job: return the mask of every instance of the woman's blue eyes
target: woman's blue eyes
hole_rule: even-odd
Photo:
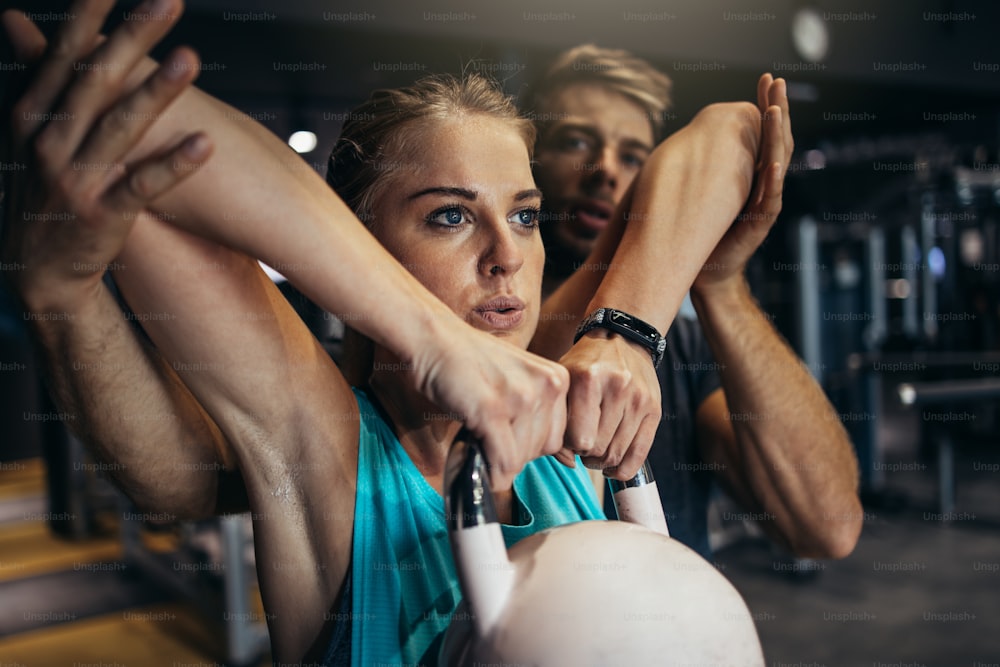
[[[452,208],[441,209],[432,213],[428,217],[428,221],[445,226],[456,226],[465,221],[465,215],[461,208],[451,207]]]
[[[457,227],[464,223],[471,222],[465,211],[462,207],[448,207],[432,212],[427,218],[428,222],[445,227]],[[509,222],[525,227],[534,227],[538,226],[539,211],[536,207],[518,210],[508,218]]]
[[[538,225],[539,209],[524,209],[515,213],[511,218],[514,221],[521,225],[529,227],[534,227]]]

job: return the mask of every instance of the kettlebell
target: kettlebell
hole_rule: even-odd
[[[611,485],[622,521],[584,521],[541,531],[506,549],[488,480],[487,466],[480,442],[463,429],[449,451],[444,487],[450,539],[463,599],[444,637],[438,664],[453,667],[480,665],[528,665],[540,667],[705,666],[764,667],[764,659],[752,617],[742,597],[715,567],[690,548],[669,537],[658,494],[647,468],[629,483]]]

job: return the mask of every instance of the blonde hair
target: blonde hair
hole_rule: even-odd
[[[536,131],[533,123],[520,115],[513,100],[502,91],[496,82],[478,74],[468,74],[460,78],[449,75],[436,75],[420,79],[409,87],[375,91],[369,99],[351,112],[329,157],[326,180],[366,226],[371,228],[378,223],[374,215],[374,205],[393,182],[393,174],[406,166],[400,160],[427,122],[453,119],[465,115],[483,115],[509,122],[524,140],[530,158],[533,152]],[[356,387],[367,384],[374,362],[374,345],[371,341],[347,326],[344,341],[343,371],[349,383]]]
[[[395,157],[404,154],[414,132],[419,132],[419,125],[428,121],[450,119],[467,114],[479,114],[508,121],[523,138],[531,157],[535,139],[535,128],[529,120],[520,116],[514,101],[501,90],[496,82],[479,74],[468,74],[460,78],[449,75],[436,75],[423,78],[409,87],[375,91],[370,98],[351,113],[329,157],[327,181],[362,221],[369,225],[373,220],[373,205],[392,181],[391,174],[403,166]]]
[[[528,116],[541,126],[546,124],[545,110],[547,101],[550,96],[571,85],[578,84],[592,84],[605,87],[624,96],[638,104],[648,116],[656,142],[662,140],[665,128],[665,115],[671,104],[670,94],[671,80],[648,62],[624,50],[603,48],[592,44],[586,44],[564,51],[550,65],[543,75],[530,86],[525,95],[526,106],[530,109]]]

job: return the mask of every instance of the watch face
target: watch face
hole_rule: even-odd
[[[792,21],[792,32],[793,42],[797,52],[805,60],[811,62],[818,62],[824,59],[829,49],[829,38],[827,26],[821,14],[813,8],[803,8],[796,13]]]

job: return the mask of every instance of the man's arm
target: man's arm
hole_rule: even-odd
[[[572,377],[566,447],[583,455],[588,465],[600,466],[617,478],[630,478],[644,461],[661,416],[658,383],[649,353],[637,345],[600,329],[590,332],[570,349],[573,333],[583,315],[600,307],[613,307],[648,322],[662,332],[667,329],[704,262],[743,206],[750,192],[762,126],[760,112],[748,103],[715,104],[700,112],[688,126],[671,136],[652,153],[585,265],[566,281],[548,300],[541,329],[531,349],[553,358],[565,353],[560,361],[569,368]],[[780,130],[773,121],[763,128],[769,137]]]
[[[857,466],[851,443],[835,411],[804,365],[775,330],[768,316],[757,306],[745,281],[733,281],[730,291],[692,292],[692,299],[719,368],[723,388],[712,393],[697,410],[696,419],[703,460],[715,464],[727,488],[748,509],[765,517],[760,523],[766,532],[800,557],[843,558],[852,551],[860,533],[863,514],[857,492]]]
[[[753,298],[743,275],[746,263],[765,238],[780,212],[782,172],[769,164],[764,177],[775,184],[758,194],[759,208],[749,207],[720,241],[692,286],[691,295],[701,324],[720,369],[722,389],[709,396],[697,410],[696,417],[702,454],[707,462],[717,463],[724,483],[745,506],[766,517],[762,525],[769,534],[800,556],[836,558],[847,556],[855,546],[861,529],[862,513],[857,491],[857,465],[851,444],[831,404],[803,364],[785,342]],[[785,156],[782,165],[788,165],[793,145],[784,81],[778,80],[776,90],[757,90],[761,108],[770,103],[782,120]]]
[[[203,517],[219,510],[241,509],[246,503],[237,474],[225,470],[233,464],[222,435],[164,360],[134,332],[100,277],[123,242],[131,222],[143,216],[143,205],[196,170],[208,155],[205,146],[195,147],[195,136],[182,136],[179,145],[161,147],[160,155],[134,167],[135,181],[125,183],[77,170],[78,184],[89,191],[87,212],[69,205],[59,188],[46,189],[40,174],[10,172],[6,182],[6,218],[3,233],[3,254],[7,280],[21,298],[42,353],[48,384],[61,408],[71,416],[70,426],[82,437],[95,457],[108,465],[110,476],[131,498],[144,507],[179,518]],[[140,110],[152,114],[161,111],[192,79],[193,69],[178,79],[159,76],[143,85],[139,93],[145,104]],[[19,58],[33,60],[42,54],[45,41],[14,42]],[[35,162],[23,135],[15,134],[10,144],[17,162]],[[19,104],[12,115],[12,122],[22,130],[31,115]],[[37,76],[51,83],[58,68],[42,67]],[[235,494],[218,495],[221,488],[234,488]],[[142,182],[146,186],[141,193],[130,186]]]
[[[225,439],[171,368],[149,344],[140,340],[103,283],[97,283],[88,294],[65,290],[53,299],[30,298],[24,305],[45,363],[47,383],[60,409],[70,415],[70,424],[99,462],[108,463],[107,471],[118,486],[142,508],[176,519],[201,518],[219,512],[245,510],[246,498]]]

